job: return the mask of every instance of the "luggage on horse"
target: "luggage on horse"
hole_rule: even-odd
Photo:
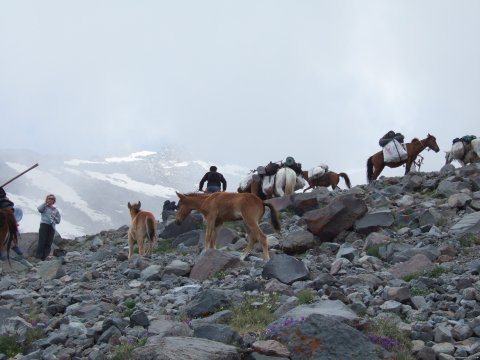
[[[461,140],[454,143],[453,143],[451,151],[451,155],[453,158],[454,159],[461,159],[464,157],[465,153],[465,146],[463,142]]]
[[[384,160],[385,163],[402,161],[408,158],[408,154],[406,149],[404,147],[398,140],[394,139],[391,140],[391,141],[386,144],[383,148],[383,152]]]
[[[315,167],[308,170],[308,178],[311,179],[317,179],[324,175],[328,170],[329,169],[328,165],[324,164],[319,164],[319,165]]]
[[[274,193],[275,177],[276,176],[265,176],[262,181],[262,190],[268,199],[269,198],[273,197]]]
[[[276,174],[276,173],[281,167],[282,166],[277,163],[274,163],[270,161],[269,164],[264,167],[265,171],[264,175],[271,176]]]
[[[474,135],[466,135],[462,137],[461,140],[467,144],[470,144],[472,140],[476,139],[476,136]]]
[[[290,168],[293,170],[294,170],[297,175],[301,175],[302,173],[301,163],[296,162],[294,158],[290,156],[288,157],[287,157],[284,164],[285,166]]]
[[[389,143],[393,140],[397,140],[399,143],[403,144],[404,142],[404,135],[400,133],[396,133],[393,131],[388,131],[383,137],[379,139],[379,145],[382,147],[386,146]]]

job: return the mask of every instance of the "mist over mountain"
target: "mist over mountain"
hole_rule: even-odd
[[[198,189],[198,182],[213,163],[196,159],[179,147],[165,146],[159,152],[147,151],[136,152],[131,155],[93,159],[67,159],[39,154],[29,151],[0,150],[0,183],[4,183],[36,163],[40,165],[4,187],[7,195],[25,213],[19,227],[22,232],[38,232],[40,216],[36,208],[44,201],[46,194],[53,193],[57,198],[57,205],[62,215],[62,221],[56,228],[62,237],[68,238],[97,233],[102,230],[115,229],[131,222],[127,206],[128,202],[142,201],[142,209],[152,211],[159,219],[165,199],[177,200],[176,192],[191,192]],[[215,163],[226,178],[228,186],[227,190],[235,191],[241,179],[248,173],[249,169],[236,165]]]

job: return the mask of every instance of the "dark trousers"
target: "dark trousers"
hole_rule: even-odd
[[[36,253],[36,257],[44,261],[50,253],[55,233],[54,227],[48,224],[42,223],[41,222],[39,230],[39,236],[38,245]]]

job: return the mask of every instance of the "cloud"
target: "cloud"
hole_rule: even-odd
[[[9,126],[10,136],[3,140],[2,147],[31,149],[39,152],[77,158],[95,157],[122,157],[138,151],[158,151],[163,144],[179,144],[186,147],[200,160],[213,163],[229,163],[252,168],[292,156],[307,167],[326,162],[335,172],[364,168],[367,158],[378,150],[378,138],[391,129],[404,133],[407,139],[434,134],[443,150],[449,149],[452,138],[477,132],[480,115],[476,90],[480,81],[480,48],[478,44],[480,2],[466,0],[459,4],[450,1],[392,2],[376,1],[316,2],[249,1],[230,3],[214,1],[200,2],[96,2],[66,3],[61,1],[6,3],[0,14],[0,50],[0,116]],[[443,163],[443,155],[426,153],[424,170],[438,170]],[[403,170],[397,169],[392,174],[401,175]]]

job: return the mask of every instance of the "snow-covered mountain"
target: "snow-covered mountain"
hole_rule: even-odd
[[[57,205],[62,215],[62,221],[57,228],[62,237],[68,238],[97,233],[102,230],[114,229],[130,223],[130,217],[127,206],[128,202],[142,201],[142,209],[151,211],[160,219],[163,204],[165,200],[178,200],[175,191],[190,192],[198,190],[198,182],[212,164],[199,160],[192,160],[182,149],[170,146],[162,148],[160,152],[143,151],[124,156],[90,160],[55,158],[27,151],[0,150],[0,185],[38,162],[39,166],[20,177],[5,187],[8,196],[25,214],[20,224],[21,232],[38,232],[40,217],[36,207],[44,201],[46,194],[53,193],[57,198]],[[241,179],[246,176],[249,170],[239,166],[214,163],[227,180],[228,190],[235,192]]]

